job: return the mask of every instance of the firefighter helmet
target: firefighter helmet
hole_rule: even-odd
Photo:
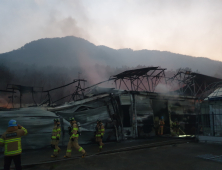
[[[8,128],[9,127],[17,126],[17,124],[16,120],[10,120],[8,124]]]
[[[69,120],[70,121],[75,121],[75,118],[74,117],[70,117]]]
[[[99,119],[96,121],[99,123],[103,122]]]
[[[55,122],[60,122],[59,118],[55,118],[54,121]]]

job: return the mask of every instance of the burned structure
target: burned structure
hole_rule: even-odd
[[[45,98],[40,104],[39,106],[43,106],[42,105],[47,103],[48,105],[49,106],[50,106],[57,102],[61,100],[69,97],[70,98],[69,102],[72,99],[74,101],[78,99],[84,98],[84,93],[83,93],[85,89],[85,82],[87,82],[86,80],[82,79],[75,79],[70,83],[66,84],[62,86],[61,86],[51,89],[43,91],[45,94],[46,92]],[[73,93],[63,97],[59,99],[57,99],[53,101],[51,96],[50,93],[51,92],[61,88],[67,87],[68,86],[73,84],[76,84],[76,87],[74,92]]]
[[[168,78],[166,78],[167,83],[172,87],[176,84],[178,90],[176,90],[177,93],[181,95],[189,96],[193,96],[198,98],[200,96],[204,93],[206,89],[213,85],[213,84],[221,81],[221,79],[205,75],[198,73],[192,73],[194,72],[179,69],[177,73],[172,77]]]
[[[167,69],[163,69],[158,67],[149,67],[140,69],[133,70],[129,70],[125,71],[122,73],[112,76],[111,79],[114,80],[116,87],[116,89],[121,89],[121,83],[122,85],[124,84],[128,91],[139,91],[154,92],[157,85],[161,80],[165,79],[165,75],[164,71]]]
[[[164,135],[171,135],[172,131],[172,123],[177,119],[180,124],[180,135],[196,135],[198,127],[197,121],[201,120],[197,117],[197,110],[196,103],[205,90],[211,83],[219,81],[219,79],[197,73],[188,72],[180,70],[172,77],[166,77],[165,70],[159,67],[150,67],[139,69],[126,71],[110,77],[109,81],[114,81],[116,88],[106,88],[98,87],[98,85],[106,81],[87,87],[80,85],[87,81],[79,78],[70,83],[53,89],[43,91],[46,95],[45,99],[37,107],[20,109],[18,113],[21,113],[27,121],[22,121],[24,127],[36,129],[38,133],[32,133],[29,138],[35,139],[40,137],[46,139],[44,142],[32,145],[27,140],[24,147],[39,148],[50,144],[50,138],[45,138],[51,134],[52,122],[50,118],[59,117],[61,121],[62,131],[62,137],[61,144],[67,143],[68,137],[68,118],[72,116],[81,124],[81,135],[79,139],[79,144],[84,144],[94,142],[94,135],[97,118],[101,120],[105,126],[106,131],[103,141],[118,141],[133,138],[148,138],[157,135],[156,129],[161,116],[165,119]],[[62,98],[69,98],[69,101],[61,105],[57,105],[57,102],[62,99],[52,99],[50,92],[68,86],[76,82],[77,85],[73,93]],[[10,117],[21,119],[16,111],[0,112],[1,117],[7,115],[3,120],[7,122]],[[172,86],[173,91],[165,93],[160,93],[155,90],[160,83],[168,86]],[[3,131],[5,123],[0,125],[0,135]],[[178,84],[175,90],[173,84]],[[32,113],[29,115],[28,111]],[[41,123],[37,124],[36,121]]]
[[[22,97],[24,94],[28,94],[28,93],[32,95],[33,102],[34,102],[37,107],[37,104],[35,100],[34,95],[36,93],[42,92],[43,91],[43,87],[31,87],[19,85],[13,84],[8,84],[7,86],[7,90],[11,90],[12,92],[12,96],[10,96],[12,105],[14,109],[14,97],[18,97],[19,96],[14,96],[14,93],[17,93],[14,91],[18,91],[19,93],[20,109],[22,106]]]
[[[167,80],[164,71],[167,70],[156,67],[146,68],[133,70],[129,70],[113,76],[109,79],[115,82],[117,88],[102,88],[95,86],[92,87],[90,93],[85,93],[85,99],[69,103],[56,107],[48,108],[48,111],[54,112],[58,115],[67,119],[70,115],[76,117],[77,121],[82,122],[82,125],[87,133],[92,133],[94,125],[97,119],[101,119],[106,125],[106,132],[104,140],[121,140],[129,138],[138,138],[151,137],[156,135],[155,126],[155,121],[159,122],[159,118],[163,116],[166,124],[163,132],[170,135],[172,130],[171,125],[174,120],[177,119],[181,122],[181,135],[185,134],[194,135],[196,127],[195,100],[194,96],[174,95],[166,93],[164,94],[154,92],[159,82],[166,82]],[[88,136],[88,141],[93,138]],[[125,89],[121,91],[121,87]],[[87,142],[87,139],[83,140]]]

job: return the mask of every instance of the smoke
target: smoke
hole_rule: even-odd
[[[78,55],[78,58],[79,66],[81,69],[82,74],[82,78],[86,79],[89,83],[90,84],[95,84],[100,82],[104,80],[103,78],[104,78],[102,74],[104,73],[102,72],[98,72],[96,67],[97,61],[94,61],[94,60],[90,58],[90,54],[88,54],[85,52],[80,52],[82,53]]]
[[[60,19],[52,15],[45,27],[42,31],[42,37],[49,37],[51,38],[56,36],[57,37],[74,36],[79,37],[90,40],[90,37],[87,31],[83,28],[79,26],[78,27],[78,23],[76,19],[70,16],[69,17]]]
[[[158,84],[156,87],[155,91],[159,93],[166,93],[172,90],[170,87],[165,84]]]
[[[85,8],[80,1],[76,0],[63,0],[65,1],[56,0],[52,2],[48,1],[36,0],[31,0],[26,3],[20,3],[18,0],[12,3],[4,0],[0,2],[0,23],[1,27],[0,38],[0,54],[15,49],[19,48],[28,42],[30,42],[37,39],[70,36],[75,36],[83,38],[90,40],[90,37],[88,33],[88,29],[90,28],[90,23],[86,14]],[[6,12],[8,11],[4,9],[12,9],[11,12]],[[86,28],[87,30],[83,29]]]

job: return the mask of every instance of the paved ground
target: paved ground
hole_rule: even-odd
[[[222,163],[215,162],[202,159],[195,157],[198,155],[210,154],[217,155],[222,155],[222,145],[216,145],[193,143],[187,143],[185,144],[179,144],[175,146],[167,146],[124,152],[106,155],[100,155],[89,157],[83,158],[85,159],[68,160],[61,162],[53,163],[42,165],[37,166],[30,168],[24,168],[30,170],[69,170],[73,169],[84,170],[84,169],[91,170],[100,170],[104,169],[109,170],[115,169],[116,170],[135,170],[139,169],[160,170],[188,170],[212,170],[222,169]],[[22,155],[22,164],[26,164],[39,163],[43,161],[54,160],[49,156],[53,153],[51,148],[36,150],[24,151]],[[104,151],[122,148],[150,143],[160,142],[165,141],[174,140],[176,139],[162,138],[152,138],[154,139],[138,140],[126,141],[118,143],[115,142],[111,143],[106,143]],[[94,144],[95,145],[83,145],[84,149],[86,150],[89,155],[96,153],[98,149],[98,145]],[[56,159],[61,159],[64,155],[67,147],[63,147],[60,156]],[[0,154],[0,167],[3,167],[3,154]],[[75,150],[72,155],[73,157],[80,156]]]
[[[47,161],[57,159],[62,159],[65,154],[66,150],[66,146],[62,147],[59,147],[62,149],[61,152],[57,158],[50,158],[50,156],[53,152],[53,149],[49,148],[42,149],[36,150],[23,151],[22,156],[22,164],[30,164],[39,163],[43,161]],[[150,143],[160,142],[165,141],[174,140],[176,139],[166,138],[149,138],[151,139],[135,140],[129,140],[117,143],[118,142],[105,143],[104,150],[104,151],[116,149],[133,146],[138,145],[140,145]],[[96,144],[92,144],[88,145],[81,145],[86,151],[89,155],[93,154],[98,152],[98,145]],[[0,153],[0,168],[1,170],[3,166],[3,153]],[[80,156],[80,154],[74,150],[72,153],[72,157]]]
[[[167,146],[152,148],[113,154],[96,156],[80,159],[42,165],[30,168],[27,168],[27,170],[63,170],[61,169],[70,170],[76,169],[81,170],[104,170],[102,169],[111,170],[135,170],[139,169],[160,170],[217,170],[222,169],[222,163],[215,162],[202,159],[195,157],[198,155],[209,154],[222,155],[222,145],[216,145],[193,143],[187,143],[185,144],[181,144],[174,146]]]

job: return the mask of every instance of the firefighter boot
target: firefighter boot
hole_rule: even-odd
[[[102,146],[103,145],[99,146],[99,150],[97,151],[101,152],[102,150]]]
[[[99,147],[99,151],[100,153],[103,149],[104,143],[101,143]]]
[[[86,154],[86,153],[87,152],[83,153],[82,158],[85,158]]]

